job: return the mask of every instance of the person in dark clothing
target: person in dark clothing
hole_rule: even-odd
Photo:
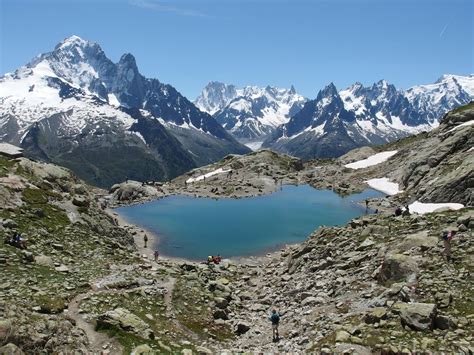
[[[147,246],[148,238],[146,234],[144,234],[144,239],[143,237],[144,241],[144,246],[146,249]]]
[[[403,211],[402,210],[400,207],[396,207],[398,208],[395,210],[395,216],[401,216]]]
[[[279,332],[278,330],[280,318],[281,316],[279,312],[278,313],[276,309],[273,309],[271,314],[269,318],[272,324],[272,331],[273,341],[278,341],[279,339]]]

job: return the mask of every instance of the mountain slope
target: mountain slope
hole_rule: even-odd
[[[269,86],[262,88],[251,86],[247,86],[241,89],[237,89],[234,85],[229,85],[217,82],[210,82],[203,90],[199,97],[195,100],[195,104],[202,110],[211,113],[221,125],[236,138],[243,142],[247,142],[262,141],[274,131],[276,127],[287,122],[291,116],[300,110],[306,100],[304,97],[298,94],[293,86],[289,89],[282,89]]]
[[[392,85],[382,80],[368,87],[357,83],[346,89],[338,92],[332,83],[318,93],[316,99],[308,101],[300,112],[290,118],[289,122],[277,128],[272,136],[264,142],[262,146],[307,159],[318,157],[337,157],[354,148],[366,145],[375,145],[390,142],[408,135],[432,129],[438,125],[438,119],[448,111],[474,99],[474,76],[465,77],[446,75],[432,85],[414,87],[406,91],[398,90]]]
[[[140,180],[151,179],[155,180],[171,178],[195,167],[217,160],[230,153],[243,153],[250,151],[234,139],[207,113],[202,112],[170,85],[163,84],[156,79],[145,78],[139,73],[134,57],[130,54],[124,54],[116,64],[109,60],[98,44],[72,36],[57,45],[52,52],[40,55],[25,66],[0,78],[0,140],[22,145],[29,156],[64,165],[72,169],[83,179],[99,186],[109,186],[128,177]]]

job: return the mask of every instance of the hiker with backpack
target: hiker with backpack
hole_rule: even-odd
[[[273,309],[271,314],[269,318],[272,324],[272,331],[273,341],[278,341],[279,339],[279,334],[278,330],[280,318],[281,316],[279,312],[278,313],[276,309]]]

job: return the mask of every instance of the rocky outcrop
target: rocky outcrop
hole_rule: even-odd
[[[112,327],[116,327],[139,336],[145,339],[154,339],[154,334],[147,324],[137,316],[132,313],[126,309],[122,308],[118,308],[114,310],[109,311],[104,314],[99,316],[97,320],[97,326],[101,329],[106,329]]]
[[[402,324],[407,326],[414,330],[429,330],[433,328],[437,310],[435,304],[419,303],[406,303],[402,304],[397,304],[393,306],[400,314]]]

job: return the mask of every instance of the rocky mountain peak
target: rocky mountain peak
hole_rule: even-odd
[[[321,90],[319,92],[316,99],[318,101],[323,99],[324,98],[328,98],[335,97],[339,96],[336,86],[331,81],[331,83]]]

